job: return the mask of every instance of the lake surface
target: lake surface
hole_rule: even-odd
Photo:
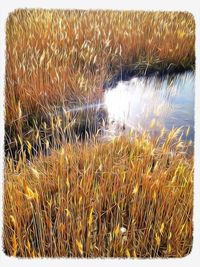
[[[107,113],[107,123],[103,133],[104,137],[107,138],[127,133],[131,130],[139,132],[147,131],[152,135],[158,135],[163,128],[168,131],[175,127],[176,128],[182,127],[183,139],[186,140],[194,140],[194,72],[190,71],[185,73],[172,76],[173,75],[167,75],[161,78],[156,76],[147,78],[143,77],[135,77],[128,81],[120,81],[115,88],[107,89],[104,94],[103,106]],[[186,136],[186,132],[189,126],[190,128],[189,134]]]

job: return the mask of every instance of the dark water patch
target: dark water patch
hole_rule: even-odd
[[[103,86],[103,89],[108,89],[116,87],[119,82],[122,81],[130,81],[133,77],[146,78],[151,78],[153,77],[162,78],[168,75],[172,77],[176,76],[180,74],[185,74],[183,73],[194,71],[194,65],[188,66],[177,65],[172,63],[166,68],[164,68],[160,66],[160,64],[156,65],[155,63],[153,67],[151,67],[146,64],[139,66],[135,66],[131,67],[130,65],[125,65],[121,67],[120,71],[115,74],[112,75],[112,79],[106,81]]]

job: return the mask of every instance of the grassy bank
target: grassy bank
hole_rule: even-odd
[[[6,32],[7,57],[6,72],[6,125],[13,125],[17,127],[19,111],[26,120],[28,114],[38,116],[48,111],[48,106],[64,104],[68,106],[75,102],[89,102],[96,98],[101,97],[103,87],[105,83],[120,75],[138,74],[146,74],[152,71],[166,72],[193,68],[195,59],[194,50],[194,21],[191,14],[179,12],[147,12],[81,11],[58,11],[36,10],[17,10],[8,17]]]
[[[64,256],[77,257],[180,257],[190,253],[192,242],[193,171],[193,157],[186,154],[187,148],[186,144],[181,141],[177,141],[178,130],[174,130],[169,133],[162,145],[158,145],[161,137],[153,140],[145,133],[139,137],[132,136],[135,141],[131,142],[129,137],[118,138],[110,143],[99,143],[95,140],[85,143],[67,144],[60,150],[55,151],[48,157],[35,158],[28,167],[25,157],[18,161],[17,165],[11,160],[6,163],[5,195],[4,248],[6,253],[10,255],[29,257],[39,256],[56,257]]]

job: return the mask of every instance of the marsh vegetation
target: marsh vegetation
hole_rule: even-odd
[[[194,21],[191,14],[179,12],[149,12],[79,11],[18,10],[9,15],[6,28],[6,108],[5,129],[4,229],[4,250],[7,255],[22,257],[182,257],[191,252],[192,242],[193,185],[194,95],[194,66],[195,62],[194,43]]]

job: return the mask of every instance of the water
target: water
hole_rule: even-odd
[[[119,81],[115,88],[110,88],[105,91],[101,102],[90,103],[78,106],[73,106],[67,109],[66,105],[52,107],[52,112],[49,113],[50,117],[47,117],[45,121],[51,132],[45,131],[45,140],[49,140],[50,146],[57,148],[67,141],[76,142],[78,137],[81,141],[92,137],[94,133],[101,141],[109,140],[116,136],[125,135],[131,131],[141,133],[146,131],[152,136],[159,135],[164,128],[166,132],[174,128],[181,128],[182,140],[194,140],[194,72],[186,72],[182,74],[164,76],[161,78],[157,76],[148,77],[135,77],[128,81]],[[11,147],[7,138],[5,144],[6,153],[15,155],[18,150],[18,144]],[[52,121],[60,124],[52,136],[51,125]],[[41,149],[41,145],[35,143],[33,146],[34,153],[37,154],[37,150]],[[41,143],[46,154],[45,144]],[[187,134],[189,127],[190,129],[189,134]]]
[[[194,72],[191,71],[175,75],[166,75],[162,77],[156,76],[148,77],[135,77],[128,81],[121,81],[113,88],[109,88],[105,90],[102,101],[98,103],[91,103],[79,106],[72,107],[71,109],[66,110],[60,107],[54,113],[64,118],[64,113],[69,112],[72,118],[76,119],[76,129],[75,133],[83,137],[98,133],[102,133],[100,138],[109,140],[116,136],[127,134],[132,131],[141,133],[147,131],[152,136],[158,136],[162,130],[169,131],[174,128],[181,128],[182,139],[194,141]],[[190,128],[188,133],[188,128]]]
[[[172,76],[167,75],[161,78],[156,76],[148,78],[142,77],[135,77],[128,81],[120,81],[115,88],[111,88],[105,91],[104,98],[104,107],[107,112],[107,124],[104,130],[104,137],[108,138],[114,136],[128,133],[131,129],[138,132],[147,131],[152,135],[158,135],[162,129],[169,131],[173,128],[177,128],[182,127],[183,139],[192,140],[194,139],[194,72],[186,72],[185,73]],[[190,130],[188,135],[185,134],[189,126]]]

